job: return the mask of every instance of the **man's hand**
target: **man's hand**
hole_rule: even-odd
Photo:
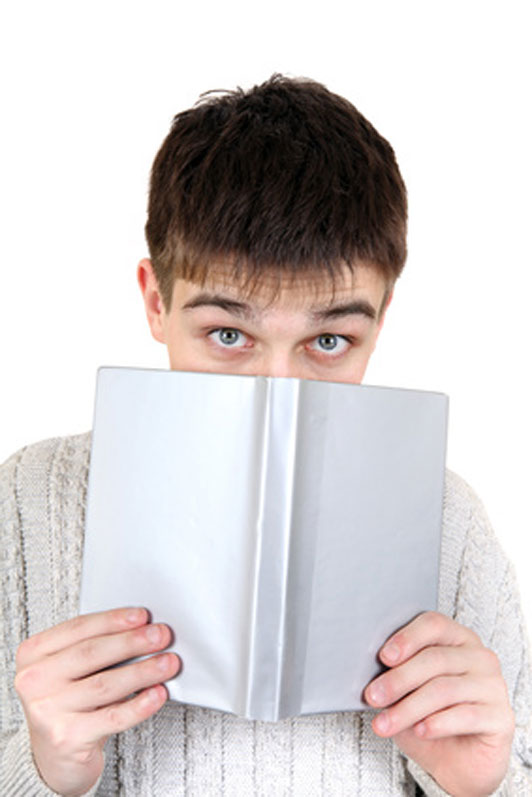
[[[180,658],[172,653],[155,656],[114,669],[105,669],[129,659],[160,651],[170,644],[171,632],[167,626],[149,624],[147,610],[129,608],[80,616],[35,635],[22,643],[17,652],[17,671],[15,686],[26,714],[34,758],[42,778],[51,789],[68,797],[84,794],[95,784],[103,768],[103,746],[108,736],[132,727],[159,710],[168,697],[162,682],[174,676],[180,668]],[[134,692],[136,696],[126,700]]]
[[[384,737],[392,737],[400,749],[429,773],[444,790],[457,797],[476,797],[488,795],[501,784],[508,767],[515,723],[497,656],[483,645],[479,637],[472,631],[436,611],[420,615],[392,636],[380,651],[380,659],[390,669],[370,683],[363,694],[372,707],[385,709],[376,716],[372,724],[375,733]]]

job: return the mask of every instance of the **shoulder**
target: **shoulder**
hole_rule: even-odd
[[[91,432],[73,436],[47,439],[21,449],[0,466],[0,525],[3,536],[11,534],[21,538],[23,529],[42,524],[45,517],[48,523],[57,506],[71,503],[73,498],[77,504],[86,489],[90,456]]]
[[[91,432],[73,436],[47,439],[25,447],[15,453],[0,466],[0,527],[4,537],[9,527],[18,534],[13,527],[21,527],[27,518],[42,513],[49,514],[48,508],[53,505],[68,491],[78,493],[83,490],[88,478]]]
[[[1,581],[10,614],[14,611],[20,623],[13,645],[26,636],[57,623],[76,612],[77,590],[80,569],[89,463],[91,434],[86,434],[45,440],[26,447],[12,455],[0,468],[0,523],[1,545],[6,554],[0,563]]]
[[[452,471],[446,469],[444,497],[444,523],[462,527],[466,530],[470,525],[473,517],[489,526],[489,521],[484,507],[481,500],[470,485],[461,477]]]
[[[50,526],[59,513],[64,515],[66,510],[72,511],[73,507],[83,508],[88,478],[91,438],[91,432],[73,436],[47,439],[25,447],[11,456],[0,468],[0,525],[3,537],[11,535],[22,539],[26,531],[33,529],[40,534],[44,533],[44,526]]]
[[[24,447],[17,451],[0,466],[0,474],[3,478],[14,469],[20,466],[44,467],[59,454],[70,458],[83,457],[90,455],[91,431],[73,436],[49,438]]]
[[[91,432],[73,436],[50,438],[25,447],[16,452],[0,466],[0,497],[5,500],[8,495],[18,491],[23,488],[32,489],[37,489],[40,483],[58,477],[62,471],[69,471],[74,475],[87,469],[90,456]]]

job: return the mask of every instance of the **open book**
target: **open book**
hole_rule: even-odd
[[[447,397],[436,393],[292,379],[103,367],[99,370],[90,472],[81,601],[82,613],[130,605],[146,606],[155,621],[169,624],[175,635],[174,649],[183,659],[182,673],[167,683],[171,699],[230,712],[252,719],[273,720],[306,713],[363,709],[362,690],[380,670],[376,653],[389,635],[420,612],[436,608],[446,440]]]

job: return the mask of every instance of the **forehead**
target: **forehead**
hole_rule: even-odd
[[[208,295],[222,297],[244,304],[254,313],[261,315],[265,313],[286,309],[292,312],[313,313],[341,304],[353,299],[365,300],[379,313],[387,292],[387,282],[378,269],[369,265],[358,265],[352,270],[346,267],[332,275],[327,273],[317,276],[313,274],[292,277],[265,273],[261,279],[251,284],[244,279],[236,279],[229,270],[221,268],[211,270],[204,281],[197,283],[178,278],[174,286],[172,308],[181,307],[196,297]]]

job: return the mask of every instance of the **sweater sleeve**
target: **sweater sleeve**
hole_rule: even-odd
[[[451,561],[453,557],[442,555],[442,569],[440,584],[440,610],[476,632],[486,646],[497,654],[507,686],[516,724],[510,764],[505,778],[493,795],[497,797],[526,797],[532,794],[532,673],[528,638],[514,571],[494,534],[482,504],[467,484],[451,473],[446,510],[451,539],[443,542],[452,549],[459,564],[455,571]],[[435,781],[412,760],[407,760],[407,768],[427,797],[449,797]],[[466,530],[461,541],[452,532],[461,527]],[[456,572],[446,572],[447,568]]]
[[[17,489],[18,473],[22,466],[26,448],[13,456],[0,467],[0,633],[1,637],[0,654],[0,794],[5,797],[58,797],[41,778],[33,758],[29,736],[21,705],[14,690],[15,662],[16,651],[21,641],[28,636],[28,609],[26,597],[26,576],[25,543],[21,519],[20,496]],[[96,794],[98,782],[86,795]],[[49,449],[54,451],[54,442],[50,440]]]
[[[61,797],[58,793],[50,789],[41,778],[34,762],[26,723],[24,721],[18,730],[7,740],[2,735],[2,763],[0,771],[0,793],[5,797]],[[83,796],[90,797],[96,795],[100,780]]]

